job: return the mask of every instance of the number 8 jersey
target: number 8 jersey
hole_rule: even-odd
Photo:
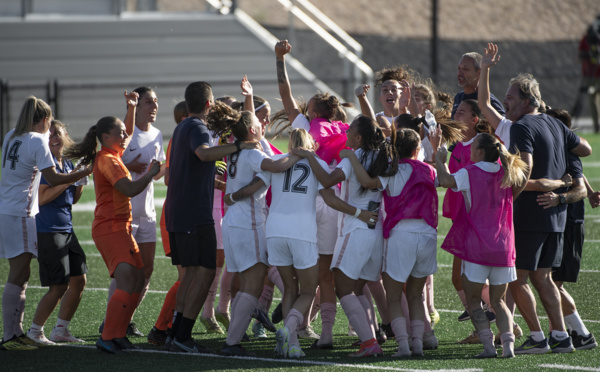
[[[266,238],[279,237],[296,239],[316,243],[317,241],[316,205],[316,198],[319,190],[323,188],[312,171],[307,159],[302,159],[283,173],[275,173],[265,172],[261,173],[261,177],[268,185],[270,180],[272,199],[266,225]],[[317,159],[323,168],[329,173],[329,168],[323,160]],[[274,161],[289,154],[282,154],[272,157]]]

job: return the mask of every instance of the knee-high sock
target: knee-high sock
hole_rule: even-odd
[[[270,268],[268,272],[268,276],[269,280],[271,280],[280,291],[283,296],[284,292],[284,287],[283,282],[277,269],[274,265],[273,267]]]
[[[126,331],[126,324],[124,329],[121,326],[125,320],[128,325],[130,317],[130,309],[128,308],[130,303],[131,295],[124,291],[117,288],[108,302],[104,328],[102,334],[102,339],[109,340],[117,338],[125,337]]]
[[[3,291],[2,302],[3,326],[3,339],[8,340],[14,337],[23,334],[22,323],[25,299],[26,299],[25,293],[27,286],[27,284],[20,286],[10,283],[6,283]]]
[[[489,352],[491,353],[497,351],[495,350],[494,341],[494,335],[491,330],[491,329],[488,328],[478,332],[478,336],[484,347],[484,351]]]
[[[132,293],[130,296],[127,308],[127,315],[129,316],[123,319],[121,324],[119,324],[119,327],[125,330],[126,333],[126,331],[131,319],[132,319],[133,315],[139,304],[140,303],[141,293]]]
[[[358,299],[363,307],[363,308],[365,312],[367,322],[371,325],[374,334],[378,327],[377,320],[372,301],[362,294],[361,296],[357,296]]]
[[[321,315],[322,327],[320,340],[322,345],[324,343],[329,343],[333,342],[333,327],[335,322],[336,310],[336,303],[331,303],[327,302],[321,304]]]
[[[155,327],[160,330],[165,330],[170,327],[172,327],[177,291],[180,285],[180,281],[176,281],[171,287],[167,293],[163,304],[156,322]]]
[[[138,299],[136,304],[133,305],[135,305],[133,311],[131,315],[130,321],[131,321],[135,312],[135,311],[139,306],[145,297],[147,293],[149,288],[150,278],[146,278],[144,284],[144,286],[141,291]]]
[[[395,339],[397,342],[399,347],[398,350],[400,354],[406,356],[410,355],[410,350],[408,342],[408,335],[406,325],[406,319],[403,317],[398,317],[391,321],[391,326],[394,333]]]
[[[258,300],[258,304],[261,309],[265,311],[268,311],[268,307],[271,300],[273,296],[273,287],[272,287],[268,285],[264,285],[259,299]]]
[[[424,322],[419,320],[411,320],[411,332],[412,340],[413,354],[419,355],[423,353],[423,340],[424,326]]]
[[[232,345],[239,344],[248,327],[251,319],[251,315],[255,309],[258,303],[258,299],[250,294],[243,292],[238,292],[233,303],[230,325],[226,341],[227,345]]]
[[[341,305],[353,328],[362,342],[364,342],[376,338],[371,323],[366,322],[367,316],[361,303],[355,294],[348,294],[340,299]]]
[[[219,301],[217,306],[217,310],[221,313],[225,314],[229,313],[229,308],[231,300],[231,280],[233,276],[233,273],[227,271],[225,266],[221,277],[220,288]]]
[[[299,345],[297,334],[297,328],[303,323],[304,317],[297,309],[293,308],[288,312],[288,315],[284,321],[284,325],[288,328],[289,334],[289,343],[293,345]]]
[[[379,281],[375,281],[369,282],[367,284],[377,307],[381,320],[382,324],[390,324],[389,314],[387,306],[386,292],[380,279]],[[377,322],[375,316],[375,324]]]
[[[203,306],[202,317],[205,318],[214,318],[214,304],[216,297],[221,272],[223,268],[221,267],[217,267],[214,279],[208,292],[205,302]]]

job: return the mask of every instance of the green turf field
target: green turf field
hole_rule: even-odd
[[[571,354],[527,355],[508,360],[477,360],[472,357],[481,351],[481,345],[457,345],[456,341],[467,336],[473,328],[470,322],[457,322],[456,318],[462,311],[462,306],[451,283],[451,256],[442,250],[438,250],[438,272],[435,277],[435,305],[441,315],[441,322],[434,328],[441,344],[437,350],[426,351],[424,357],[399,360],[390,357],[395,351],[395,342],[391,340],[382,345],[386,356],[375,359],[351,359],[346,356],[357,349],[350,346],[356,339],[347,336],[348,321],[339,305],[334,333],[335,350],[310,350],[311,340],[300,340],[307,357],[299,361],[280,360],[273,357],[275,342],[274,333],[267,339],[249,342],[244,347],[257,353],[258,358],[244,358],[172,354],[166,353],[147,343],[145,338],[131,338],[132,342],[140,347],[140,351],[121,356],[112,356],[101,353],[93,346],[98,336],[98,327],[104,316],[109,278],[106,268],[91,239],[91,228],[94,196],[92,187],[87,187],[80,203],[80,211],[74,212],[74,223],[77,235],[88,256],[88,283],[80,306],[69,328],[73,334],[86,340],[83,346],[52,346],[24,352],[0,352],[0,371],[55,371],[84,370],[88,371],[133,370],[169,371],[174,370],[293,370],[297,371],[350,370],[460,370],[465,371],[526,370],[549,371],[569,370],[600,371],[600,348]],[[586,240],[580,280],[576,285],[565,285],[576,301],[580,313],[590,331],[600,337],[600,299],[600,209],[592,210],[588,203],[586,211]],[[147,334],[156,320],[166,292],[176,279],[176,271],[165,257],[159,240],[150,291],[133,318],[141,331]],[[26,329],[30,326],[35,308],[45,289],[39,287],[38,266],[34,259],[31,266],[31,277],[27,291],[27,301],[24,323]],[[587,138],[597,152],[584,161],[584,170],[594,189],[600,189],[600,135],[587,134]],[[194,329],[194,337],[207,346],[220,350],[225,337],[207,334],[199,321]],[[8,260],[0,260],[0,283],[4,286],[8,273]],[[449,228],[448,220],[440,218],[439,239],[440,245]],[[159,181],[155,186],[156,198],[164,198],[167,188]],[[542,317],[542,325],[547,334],[548,324],[543,308],[538,300],[538,313]],[[48,335],[56,321],[56,310],[45,326]],[[527,334],[527,327],[522,318],[517,316],[516,320]],[[275,143],[284,150],[287,146],[285,140],[279,140]],[[313,325],[316,332],[320,332],[320,318]],[[276,290],[273,306],[277,305],[280,295]],[[522,337],[517,344],[524,342]]]

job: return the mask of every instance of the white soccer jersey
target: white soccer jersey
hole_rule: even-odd
[[[279,237],[290,238],[307,241],[313,243],[317,243],[316,200],[319,190],[323,188],[312,171],[307,159],[302,159],[285,172],[277,173],[263,172],[265,182],[270,181],[272,198],[266,225],[266,238]],[[324,170],[329,171],[327,164],[323,160],[317,159]],[[289,154],[275,155],[272,160],[281,159]]]
[[[367,190],[363,193],[360,193],[360,185],[356,177],[353,167],[348,159],[342,159],[337,168],[341,169],[345,175],[345,179],[342,183],[340,198],[349,204],[360,209],[367,210],[370,201],[382,203],[382,192],[379,190]],[[368,225],[352,215],[345,214],[340,218],[338,228],[339,236],[343,236],[358,228],[368,229]],[[377,156],[377,151],[372,151],[363,165],[366,170]],[[363,153],[362,148],[355,151],[356,156],[360,159]],[[376,229],[381,229],[381,219],[376,224]]]
[[[149,165],[152,160],[165,161],[166,157],[163,147],[163,139],[161,131],[151,125],[149,131],[143,131],[134,126],[134,131],[130,142],[127,148],[122,155],[122,161],[126,164],[132,161],[139,155],[141,155],[138,161]],[[137,195],[131,198],[132,217],[155,217],[156,213],[154,205],[154,189],[153,182],[150,182],[144,191]],[[131,172],[132,180],[134,181],[142,177],[145,173],[137,173]]]
[[[268,157],[265,153],[252,148],[251,150],[243,150],[227,156],[228,172],[227,177],[226,194],[232,193],[247,185],[261,170],[261,162]],[[265,198],[268,187],[264,186],[251,196],[240,201],[236,201],[233,205],[229,206],[223,219],[223,223],[232,226],[248,229],[252,229],[265,223],[265,213],[266,203]]]
[[[12,138],[13,129],[6,134],[3,145],[2,166],[0,185],[0,214],[22,217],[32,217],[39,213],[38,192],[41,175],[41,170],[55,166],[49,147],[49,133],[42,134],[35,132],[31,132]]]

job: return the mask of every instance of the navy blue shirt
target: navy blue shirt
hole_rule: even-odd
[[[67,189],[52,201],[39,207],[39,212],[36,216],[36,224],[37,232],[46,233],[62,232],[69,233],[73,233],[72,222],[72,208],[76,186],[70,185]],[[62,168],[57,159],[53,156],[56,172],[65,174],[71,172],[74,168],[71,161],[65,160]],[[49,184],[42,174],[40,184],[48,185]]]
[[[510,130],[511,142],[510,148],[513,153],[517,148],[521,153],[526,152],[532,155],[533,164],[530,179],[539,179],[544,178],[556,180],[562,178],[567,170],[567,151],[579,145],[580,140],[578,136],[571,131],[558,120],[544,114],[537,115],[525,115],[513,123]],[[523,191],[514,202],[513,210],[515,231],[544,232],[564,232],[566,217],[566,205],[562,204],[551,208],[545,209],[537,204],[537,196],[542,192],[530,191]],[[566,192],[566,188],[554,190],[556,194]]]
[[[214,187],[215,161],[203,162],[197,157],[195,150],[201,145],[210,146],[211,142],[211,135],[204,122],[195,117],[190,117],[178,124],[173,132],[169,168],[169,182],[165,207],[165,212],[167,231],[172,232],[195,232],[198,225],[215,224],[212,215]]]
[[[451,114],[451,118],[454,119],[454,116],[459,105],[465,100],[469,99],[478,100],[478,92],[473,93],[469,94],[465,94],[464,91],[457,94],[454,98],[453,106]],[[501,116],[505,116],[504,108],[502,104],[494,95],[490,93],[490,101],[492,106]]]
[[[585,208],[584,199],[577,202],[568,204],[567,209],[567,224],[584,223],[584,218]],[[583,178],[583,170],[582,164],[578,156],[569,152],[567,153],[568,159],[568,172],[574,180],[577,178]]]

